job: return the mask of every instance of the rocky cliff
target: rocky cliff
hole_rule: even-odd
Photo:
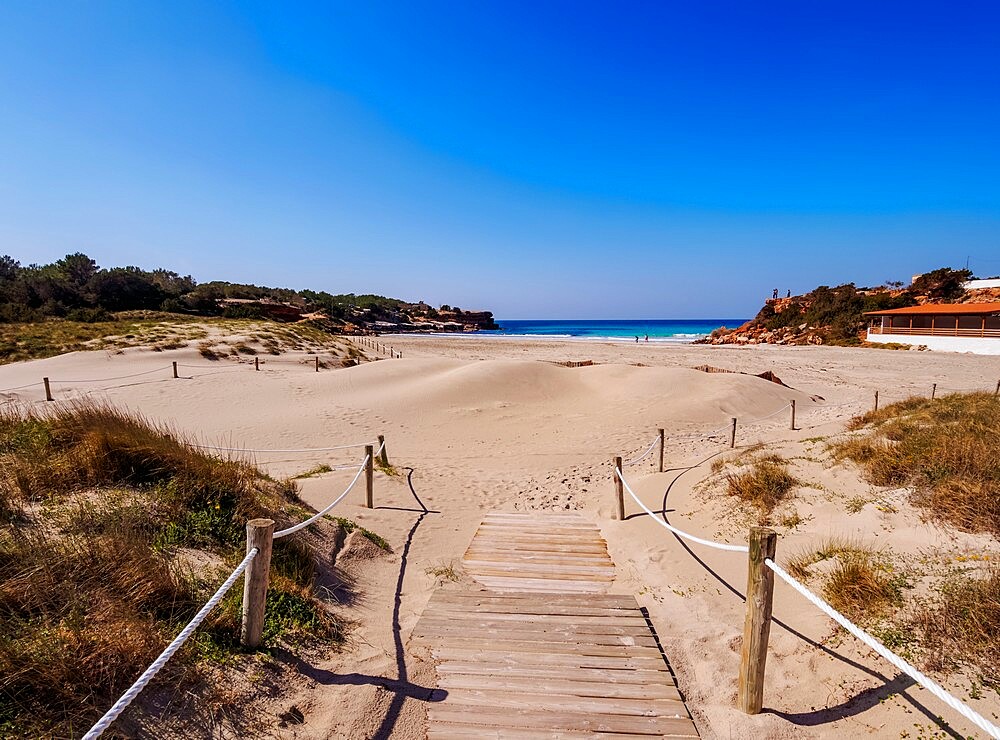
[[[851,283],[835,287],[821,286],[806,294],[768,300],[754,319],[735,329],[720,328],[698,343],[715,344],[760,344],[764,343],[788,345],[821,344],[858,345],[864,343],[867,324],[865,312],[932,303],[963,303],[1000,301],[1000,288],[965,290],[964,285],[971,276],[968,270],[940,269],[915,277],[910,287],[903,288],[899,283],[860,289]]]

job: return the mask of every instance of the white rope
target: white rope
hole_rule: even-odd
[[[1000,738],[1000,728],[986,719],[948,692],[917,669],[885,647],[869,634],[855,625],[831,606],[810,591],[792,576],[770,559],[765,559],[765,564],[780,577],[805,598],[839,624],[846,630],[898,669],[912,678],[925,689],[994,738]]]
[[[20,386],[4,389],[0,389],[0,393],[4,393],[19,390],[43,384],[40,380],[35,382]]]
[[[726,544],[703,539],[690,534],[671,525],[651,510],[638,498],[624,478],[620,469],[616,467],[615,473],[621,481],[628,492],[638,505],[658,523],[678,536],[706,546],[722,550],[736,552],[749,552],[748,546]]]
[[[825,404],[821,406],[817,406],[809,411],[816,411],[824,409],[840,408],[863,403],[871,403],[871,398],[866,399],[860,399],[837,404]]]
[[[659,442],[659,434],[653,440],[646,451],[642,455],[638,457],[623,463],[626,466],[634,465],[640,462],[650,455]]]
[[[115,380],[124,379],[142,376],[171,369],[172,366],[164,366],[147,371],[131,374],[106,378],[79,380],[66,380],[54,378],[50,380],[53,383],[72,384],[77,383],[88,383],[105,382]]]
[[[92,728],[83,736],[83,740],[93,740],[101,735],[129,705],[197,628],[208,614],[222,599],[234,583],[242,574],[258,552],[257,548],[253,548],[215,593],[188,624],[136,681]]]
[[[241,370],[245,368],[243,363],[238,363],[237,365],[229,367],[221,367],[218,365],[196,365],[182,364],[178,363],[178,368],[205,369],[212,369],[217,372],[223,370]]]
[[[791,403],[789,402],[774,412],[765,416],[743,422],[743,426],[760,422],[773,417],[780,413],[786,409],[791,407]]]
[[[293,534],[308,526],[334,508],[353,488],[364,471],[370,458],[366,456],[360,466],[354,478],[344,492],[323,509],[311,517],[296,525],[274,533],[273,538],[276,539]]]
[[[265,453],[302,453],[323,452],[364,447],[366,443],[354,444],[321,448],[268,449],[237,448],[214,446],[197,444],[188,442],[188,446],[200,449],[205,449],[217,451],[236,452]]]

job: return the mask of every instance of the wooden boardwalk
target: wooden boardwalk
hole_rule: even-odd
[[[432,598],[412,636],[429,644],[436,666],[439,687],[448,693],[442,702],[428,705],[428,737],[440,740],[467,738],[579,738],[698,737],[652,628],[633,596],[606,594],[614,578],[614,566],[598,529],[579,515],[490,513],[483,521],[463,559],[463,569],[486,588],[479,590],[440,589]]]

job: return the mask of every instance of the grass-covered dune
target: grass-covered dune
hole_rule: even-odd
[[[850,425],[857,432],[832,447],[835,456],[857,462],[867,481],[878,487],[909,487],[911,501],[930,522],[968,532],[989,534],[1000,539],[1000,399],[991,393],[952,394],[935,399],[913,398],[855,418]],[[917,650],[930,670],[945,670],[966,666],[978,673],[984,686],[1000,692],[997,668],[1000,664],[1000,563],[995,553],[980,554],[948,572],[930,593],[903,608],[895,578],[878,567],[878,553],[867,552],[847,559],[850,572],[838,572],[827,586],[826,597],[847,613],[870,614],[896,610],[894,634],[901,641],[897,648],[919,645]]]
[[[0,412],[0,737],[77,737],[111,705],[190,619],[244,554],[246,520],[264,515],[281,526],[306,516],[292,483],[274,480],[247,463],[209,457],[190,447],[169,430],[152,425],[141,417],[105,406],[73,405],[42,412],[10,408]],[[316,594],[317,569],[322,560],[305,537],[289,537],[275,542],[265,630],[266,647],[297,637],[339,640],[339,625]],[[201,671],[237,656],[242,589],[236,586],[146,692],[175,692],[196,682]]]

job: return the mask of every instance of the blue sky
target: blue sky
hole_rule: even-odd
[[[617,3],[260,3],[6,2],[0,5],[0,249],[29,264],[84,250],[104,265],[166,266],[202,280],[221,279],[342,292],[369,292],[491,310],[505,318],[735,317],[752,315],[772,288],[801,292],[822,283],[875,283],[967,260],[979,275],[1000,274],[1000,9],[992,4],[796,2]]]

